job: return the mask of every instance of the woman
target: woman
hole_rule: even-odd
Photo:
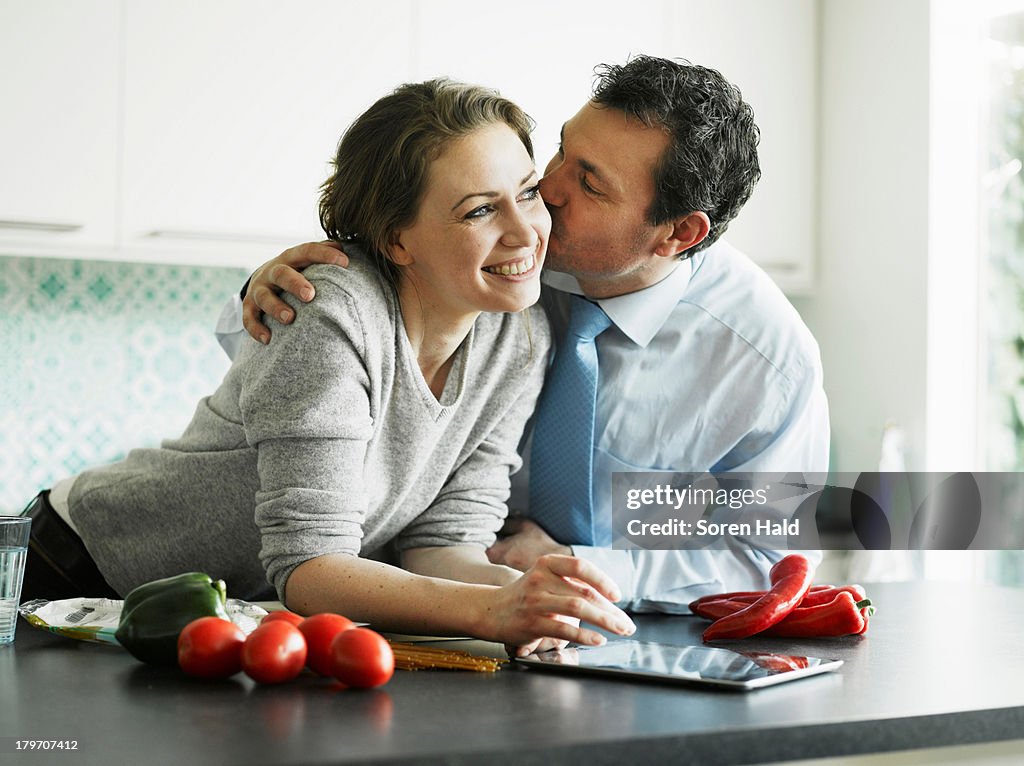
[[[359,117],[339,142],[334,175],[323,185],[319,218],[329,238],[362,244],[347,271],[324,265],[305,272],[316,288],[316,298],[291,325],[276,327],[272,344],[244,346],[217,392],[203,400],[182,437],[58,484],[51,495],[56,514],[70,524],[105,581],[121,595],[144,581],[196,569],[225,579],[234,596],[259,598],[270,584],[287,607],[301,613],[332,611],[401,632],[468,634],[530,649],[546,638],[601,644],[604,637],[575,623],[579,619],[622,634],[632,633],[630,620],[611,603],[618,595],[612,581],[587,562],[560,556],[547,557],[525,574],[489,563],[485,554],[505,516],[510,472],[519,466],[516,447],[541,387],[549,346],[548,327],[536,303],[550,220],[539,194],[527,116],[514,104],[485,89],[440,80],[400,87]],[[29,512],[54,526],[43,493]]]

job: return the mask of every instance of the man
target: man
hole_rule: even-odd
[[[739,91],[717,72],[691,64],[640,55],[623,66],[600,66],[593,98],[563,126],[559,151],[547,166],[540,190],[553,218],[541,300],[552,323],[558,349],[535,420],[535,435],[523,446],[524,470],[514,477],[511,507],[541,521],[513,517],[489,554],[490,560],[525,570],[543,553],[567,553],[593,561],[616,581],[623,595],[620,605],[633,611],[685,612],[688,601],[712,591],[765,587],[768,568],[783,552],[748,549],[684,551],[610,550],[611,474],[620,471],[825,473],[828,465],[829,425],[818,346],[793,308],[769,278],[744,255],[718,239],[749,197],[760,175],[756,149],[760,133]],[[586,486],[581,490],[592,534],[585,544],[548,533],[578,511],[566,499],[561,517],[539,514],[542,481],[529,479],[565,452],[546,436],[545,401],[555,411],[560,364],[571,355],[591,359],[564,364],[598,364],[596,397],[591,409],[593,437],[587,431]],[[309,244],[290,249],[257,271],[245,299],[241,317],[249,333],[267,343],[271,331],[259,321],[261,309],[288,323],[294,316],[274,292],[279,287],[309,301],[313,288],[294,270],[314,262],[347,262],[334,246]],[[566,340],[572,316],[580,304],[600,306],[605,323],[595,338]],[[238,333],[238,315],[233,307],[222,322],[222,334]],[[580,471],[566,470],[566,485]]]

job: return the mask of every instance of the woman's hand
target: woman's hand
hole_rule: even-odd
[[[590,645],[602,645],[606,637],[594,630],[580,626],[581,621],[623,636],[633,635],[635,626],[626,614],[613,604],[621,597],[614,582],[591,562],[569,556],[551,554],[540,557],[533,566],[514,582],[494,591],[494,600],[487,609],[483,634],[491,634],[519,657],[541,648],[561,647],[568,641]]]
[[[284,324],[290,323],[294,318],[294,310],[277,296],[282,291],[292,294],[305,302],[312,300],[315,293],[313,286],[301,275],[300,270],[315,263],[333,264],[347,266],[349,262],[339,243],[326,241],[318,243],[307,243],[287,249],[283,253],[259,267],[252,275],[242,305],[242,318],[245,329],[252,337],[264,344],[269,343],[271,331],[262,321],[263,313],[270,314]]]

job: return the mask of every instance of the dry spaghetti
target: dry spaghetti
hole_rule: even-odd
[[[390,644],[394,653],[396,668],[404,670],[436,669],[451,670],[465,670],[479,672],[496,672],[507,660],[475,655],[459,650],[445,649],[391,641]]]

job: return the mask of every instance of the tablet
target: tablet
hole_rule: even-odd
[[[685,646],[630,640],[613,640],[600,647],[578,646],[532,654],[514,661],[528,667],[562,672],[598,674],[636,680],[651,680],[675,683],[708,685],[732,690],[750,690],[837,670],[843,661],[777,653],[733,650],[719,647]]]

